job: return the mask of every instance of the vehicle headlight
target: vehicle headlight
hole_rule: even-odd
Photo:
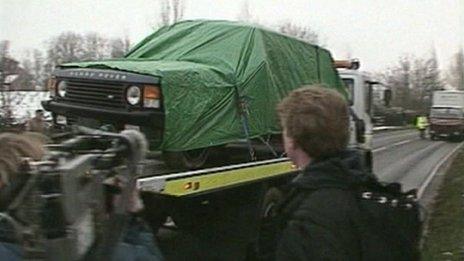
[[[141,100],[141,89],[137,86],[131,86],[127,89],[126,96],[127,102],[131,105],[137,105]]]
[[[67,86],[67,85],[66,81],[60,81],[57,87],[57,92],[60,97],[65,97]]]

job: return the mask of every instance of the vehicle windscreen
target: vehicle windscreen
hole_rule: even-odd
[[[342,80],[344,83],[347,89],[348,93],[348,100],[350,105],[353,105],[354,103],[354,79],[352,78],[342,78]]]
[[[461,109],[453,108],[432,108],[430,116],[433,117],[441,117],[454,118],[458,118],[463,117],[463,113]]]

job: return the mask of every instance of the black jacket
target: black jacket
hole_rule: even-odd
[[[298,176],[290,183],[293,188],[280,211],[283,229],[278,240],[278,245],[275,256],[277,260],[361,260],[361,248],[359,236],[354,220],[359,219],[356,201],[351,188],[355,184],[375,177],[364,173],[361,166],[358,153],[351,151],[346,151],[332,157],[313,162]]]

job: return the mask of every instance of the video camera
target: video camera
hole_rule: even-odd
[[[135,187],[135,178],[140,172],[137,163],[142,159],[147,148],[147,143],[142,133],[133,130],[116,133],[105,132],[82,127],[76,127],[73,137],[59,144],[47,145],[48,152],[42,161],[25,163],[21,168],[27,179],[19,191],[12,198],[1,219],[8,221],[14,229],[16,237],[24,249],[25,259],[42,260],[78,260],[89,259],[89,253],[95,249],[97,242],[103,242],[103,250],[98,250],[104,255],[111,251],[120,235],[128,218],[126,212],[129,202],[129,197]],[[107,193],[109,189],[118,190],[121,198],[118,204],[109,209]],[[109,179],[117,177],[118,185],[105,185]]]

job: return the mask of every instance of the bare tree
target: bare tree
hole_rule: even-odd
[[[432,51],[430,57],[425,59],[421,58],[415,58],[407,55],[400,58],[397,65],[389,69],[382,74],[383,81],[392,89],[394,94],[393,105],[399,107],[406,109],[410,109],[423,112],[423,113],[427,112],[431,104],[431,99],[433,91],[443,89],[443,82],[441,79],[440,73],[436,56],[434,51]]]
[[[125,54],[129,51],[131,44],[129,39],[126,35],[124,38],[117,38],[111,39],[109,45],[110,53],[110,57],[115,58],[119,58],[124,57]]]
[[[26,78],[28,78],[30,82],[27,85],[27,89],[37,88],[39,85],[43,90],[45,87],[45,81],[46,77],[44,69],[45,60],[43,56],[42,52],[36,49],[27,52],[27,57],[22,60],[21,65],[23,70],[27,72]]]
[[[161,7],[158,14],[159,16],[159,21],[157,21],[155,27],[160,27],[173,24],[183,19],[185,7],[184,2],[183,0],[160,0],[160,7]]]
[[[281,33],[289,35],[295,37],[312,44],[319,45],[320,45],[319,38],[318,34],[308,26],[303,26],[295,24],[291,22],[286,22],[278,26],[278,29]]]
[[[173,6],[173,22],[176,22],[181,20],[182,18],[183,20],[184,12],[184,5],[183,0],[172,0]]]
[[[432,49],[430,57],[426,59],[416,58],[414,62],[414,66],[411,72],[411,86],[413,94],[411,98],[411,105],[415,107],[415,109],[425,112],[427,111],[431,105],[433,91],[444,89],[444,85],[441,76],[435,51],[436,50]]]
[[[8,57],[9,53],[9,46],[10,44],[8,40],[4,40],[0,41],[0,62],[2,62],[5,57]]]
[[[42,86],[45,90],[45,85],[46,78],[44,68],[45,60],[41,51],[34,49],[32,55],[32,63],[33,69],[32,74],[34,78],[35,82],[35,86],[36,85]]]
[[[76,33],[72,32],[65,32],[56,37],[52,38],[48,45],[47,56],[48,63],[53,67],[59,64],[68,62],[77,61],[81,60],[83,56],[84,51],[83,46],[84,41],[82,36]]]
[[[411,96],[415,98],[410,100],[410,106],[416,108],[421,107],[421,104],[423,104],[427,96],[428,99],[430,94],[427,87],[426,76],[428,72],[427,61],[421,58],[417,58],[413,61],[414,65],[411,71],[411,90],[412,94]]]
[[[17,77],[20,78],[16,81],[17,86],[20,88],[16,90],[30,90],[34,89],[35,85],[34,78],[32,74],[33,72],[33,64],[31,60],[29,59],[23,59],[21,63],[21,69],[22,67],[21,73],[21,77]]]
[[[93,32],[91,32],[84,35],[83,40],[83,44],[82,48],[83,50],[82,59],[85,60],[95,60],[102,59],[108,56],[107,52],[108,40],[103,37],[97,33]]]
[[[0,41],[0,91],[3,91],[3,88],[4,80],[8,70],[6,60],[7,57],[8,59],[9,51],[9,41],[5,40],[1,40],[3,41]]]
[[[407,56],[405,56],[399,59],[399,66],[396,70],[397,74],[398,72],[398,76],[397,87],[402,91],[401,100],[402,106],[406,108],[410,107],[411,93],[410,89],[411,87],[411,58]]]
[[[238,20],[246,22],[251,22],[253,21],[253,17],[251,12],[250,11],[249,2],[248,0],[244,0],[242,3],[242,7],[240,12],[238,16],[237,17]]]
[[[463,90],[464,90],[464,53],[462,47],[454,56],[454,58],[449,67],[448,73],[447,76],[447,82],[456,89]]]
[[[58,64],[69,62],[87,60],[98,60],[113,57],[123,57],[130,47],[130,42],[127,36],[124,38],[116,38],[110,39],[94,32],[90,32],[84,35],[79,34],[72,32],[66,32],[50,40],[47,52],[47,63],[45,66],[45,70],[48,74]]]
[[[6,104],[7,102],[7,98],[6,94],[4,90],[4,82],[6,70],[5,66],[6,62],[5,61],[8,55],[9,49],[9,41],[3,40],[4,41],[0,41],[0,129],[4,129],[3,128],[7,123],[7,117],[8,111],[7,113],[8,108]]]
[[[10,86],[5,84],[5,78],[11,75],[23,74],[23,79],[20,80],[23,81],[28,82],[28,76],[23,69],[19,67],[19,62],[12,58],[9,54],[9,41],[1,41],[0,44],[0,130],[8,126],[11,126],[14,121],[13,114],[15,97],[15,93],[9,91]],[[19,82],[21,87],[24,82]]]
[[[397,65],[391,68],[387,69],[382,75],[382,80],[393,92],[394,98],[392,102],[393,106],[408,108],[410,107],[410,88],[411,58],[408,56],[402,56],[399,60]]]
[[[425,65],[424,84],[422,87],[424,94],[421,98],[422,98],[421,103],[421,109],[424,111],[428,111],[430,106],[432,105],[432,96],[434,91],[444,89],[444,83],[441,77],[441,73],[439,68],[436,54],[435,49],[432,49],[430,57],[426,61]]]

